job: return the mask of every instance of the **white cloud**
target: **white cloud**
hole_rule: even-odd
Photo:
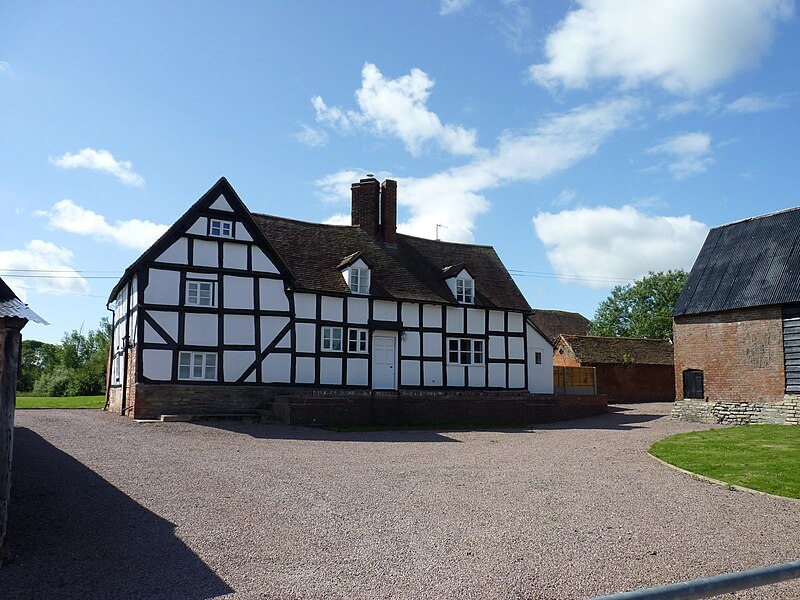
[[[549,261],[555,273],[567,281],[574,279],[579,283],[596,288],[609,288],[617,281],[639,278],[651,271],[691,267],[708,231],[707,226],[688,215],[677,217],[648,215],[631,206],[616,208],[600,206],[593,208],[578,208],[555,213],[541,213],[532,219],[536,233],[545,247]]]
[[[506,41],[507,45],[516,52],[523,53],[528,52],[533,49],[530,28],[532,23],[531,8],[521,0],[502,0],[500,11],[496,17],[500,33]]]
[[[552,205],[557,207],[562,208],[569,205],[573,203],[577,197],[577,191],[573,189],[565,189],[560,192],[558,197],[552,201]]]
[[[735,113],[754,113],[785,108],[790,105],[792,98],[789,94],[784,94],[771,98],[761,94],[750,94],[741,97],[733,101],[726,105],[726,110]]]
[[[9,72],[10,72],[10,65],[8,62],[4,61],[0,61],[0,73]]]
[[[295,139],[304,144],[310,147],[321,147],[326,145],[328,141],[328,136],[326,132],[316,129],[305,124],[303,124],[301,130],[295,134]]]
[[[46,216],[50,227],[81,235],[89,236],[102,241],[111,241],[123,246],[141,250],[146,249],[167,230],[168,226],[136,219],[128,220],[118,220],[113,225],[108,222],[105,217],[78,205],[68,199],[57,202],[49,211],[37,211],[36,216]]]
[[[3,273],[3,278],[22,300],[26,302],[26,289],[57,294],[85,294],[89,292],[89,282],[69,265],[73,256],[71,251],[41,240],[32,240],[23,249],[6,250],[0,251],[0,272]]]
[[[67,169],[84,168],[104,172],[115,176],[119,181],[128,186],[141,187],[146,183],[143,178],[133,170],[133,164],[129,161],[119,161],[107,150],[101,149],[85,148],[75,154],[67,153],[59,157],[50,157],[49,161],[60,168]]]
[[[418,155],[428,142],[434,142],[447,152],[458,155],[470,155],[477,152],[475,131],[455,125],[443,124],[436,114],[428,110],[427,105],[434,82],[425,72],[415,68],[408,74],[395,79],[386,79],[374,64],[366,63],[362,70],[362,85],[355,93],[359,109],[355,111],[328,106],[319,95],[311,99],[315,109],[317,121],[347,131],[360,127],[367,127],[380,135],[389,134],[398,137],[412,155]]]
[[[705,172],[715,160],[710,156],[711,144],[711,138],[709,134],[701,132],[692,132],[682,134],[666,139],[657,145],[647,149],[648,153],[669,155],[673,160],[666,166],[676,179],[680,180],[690,176]]]
[[[533,80],[551,89],[560,85],[567,88],[584,88],[594,81],[607,79],[619,81],[626,89],[650,82],[676,93],[695,93],[713,87],[743,69],[756,66],[771,44],[777,23],[792,17],[794,5],[790,0],[578,0],[578,7],[570,11],[548,36],[545,45],[547,62],[530,66],[530,74]]]
[[[472,3],[472,0],[441,0],[440,5],[440,15],[445,16],[456,13],[461,11]]]
[[[351,215],[343,213],[335,213],[327,219],[322,222],[330,225],[351,225]]]

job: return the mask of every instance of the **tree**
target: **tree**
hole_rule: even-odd
[[[16,390],[23,392],[31,391],[36,381],[43,375],[54,370],[60,363],[61,359],[60,354],[61,350],[59,346],[35,340],[22,340],[20,356],[20,371]]]
[[[651,272],[640,280],[628,285],[614,287],[608,298],[599,305],[589,331],[590,335],[621,337],[655,338],[668,339],[672,337],[672,318],[671,313],[689,275],[686,271],[681,269],[658,272]]]

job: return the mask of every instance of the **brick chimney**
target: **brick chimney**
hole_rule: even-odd
[[[351,184],[351,225],[359,227],[369,235],[376,237],[379,229],[379,206],[380,186],[378,181],[374,177],[362,178],[358,183]]]
[[[380,227],[384,242],[389,245],[395,246],[397,242],[397,182],[393,180],[387,179],[381,185],[380,210]]]

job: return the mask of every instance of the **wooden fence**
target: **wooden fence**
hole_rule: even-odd
[[[596,395],[597,391],[596,378],[596,371],[594,367],[570,367],[554,366],[553,371],[554,393],[562,395]]]

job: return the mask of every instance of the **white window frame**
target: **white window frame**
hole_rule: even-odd
[[[472,365],[484,365],[486,356],[485,349],[485,343],[483,339],[469,338],[448,338],[447,353],[447,362],[451,365],[463,365],[467,366]]]
[[[323,326],[321,329],[321,350],[328,352],[343,352],[343,327]]]
[[[185,305],[208,307],[216,307],[216,286],[214,281],[202,280],[197,280],[187,279],[186,284],[186,288]],[[201,289],[207,285],[209,289],[209,303],[201,303],[202,298]],[[194,287],[194,292],[192,291]]]
[[[365,329],[356,329],[352,328],[348,330],[348,343],[347,348],[349,353],[353,353],[364,354],[368,353],[368,346],[369,332]]]
[[[475,294],[475,289],[474,280],[462,277],[458,277],[455,281],[456,298],[459,303],[464,304],[474,304]]]
[[[178,380],[203,381],[217,381],[218,377],[218,358],[217,353],[209,352],[203,352],[179,351],[178,372]],[[182,371],[188,368],[188,376],[182,376]]]
[[[209,236],[216,237],[233,238],[233,222],[225,220],[211,218],[209,221]],[[215,226],[218,230],[215,234]]]
[[[349,273],[348,284],[352,293],[356,294],[369,295],[371,274],[370,273],[370,268],[353,266],[349,268]]]
[[[538,365],[542,365],[543,355],[542,351],[536,350],[534,352],[534,364]]]

